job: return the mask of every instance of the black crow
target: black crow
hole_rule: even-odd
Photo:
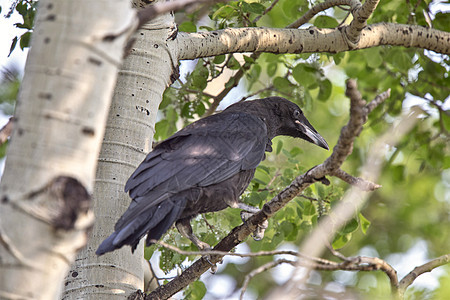
[[[247,187],[254,175],[256,168],[265,157],[265,152],[272,152],[272,138],[282,135],[300,138],[329,150],[327,143],[317,132],[303,114],[302,110],[295,104],[283,98],[276,97],[237,103],[230,106],[222,112],[196,121],[159,144],[147,156],[127,181],[125,189],[133,200],[127,210],[115,225],[115,230],[99,247],[95,254],[100,255],[129,244],[133,252],[142,237],[147,234],[146,245],[151,244],[150,239],[158,240],[175,223],[178,230],[202,250],[210,246],[200,241],[192,232],[190,220],[198,214],[222,210],[229,206],[240,208],[255,214],[258,210],[239,201],[239,197]]]

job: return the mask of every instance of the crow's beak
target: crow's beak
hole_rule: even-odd
[[[329,147],[327,143],[323,137],[315,130],[309,122],[305,119],[304,122],[303,122],[296,120],[295,122],[304,135],[306,136],[308,141],[317,145],[329,151]]]

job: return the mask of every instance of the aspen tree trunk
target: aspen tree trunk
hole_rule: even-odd
[[[79,249],[85,245],[87,238],[87,230],[92,226],[93,216],[90,207],[97,159],[118,68],[122,61],[123,51],[135,21],[135,13],[128,0],[104,1],[66,1],[40,0],[35,22],[35,27],[15,114],[15,128],[8,148],[6,165],[0,187],[0,299],[55,299],[60,296],[63,280]],[[119,32],[123,33],[112,39],[103,39],[107,35]]]
[[[95,252],[99,244],[113,232],[114,224],[128,207],[131,201],[128,195],[124,193],[125,182],[137,166],[151,149],[151,146],[158,107],[164,91],[171,82],[171,76],[176,76],[178,65],[175,41],[176,27],[172,14],[167,14],[154,19],[135,34],[136,40],[119,73],[99,158],[93,198],[96,221],[87,247],[80,252],[68,275],[63,298],[109,299],[113,296],[123,299],[138,289],[144,290],[144,272],[148,265],[143,258],[144,243],[142,240],[132,256],[131,248],[127,246],[97,258]],[[133,6],[142,7],[141,3],[135,2]]]

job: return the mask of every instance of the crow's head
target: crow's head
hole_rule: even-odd
[[[271,97],[262,99],[237,103],[229,107],[227,110],[231,110],[251,113],[256,115],[263,119],[267,126],[269,138],[272,138],[279,135],[292,136],[290,137],[301,138],[307,141],[329,150],[328,145],[324,138],[318,133],[305,117],[301,109],[294,103],[286,99],[279,97]]]

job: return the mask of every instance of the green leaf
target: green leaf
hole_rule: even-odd
[[[165,119],[163,119],[155,124],[155,139],[157,140],[165,138],[169,126],[169,122]]]
[[[365,234],[366,234],[368,229],[370,226],[371,222],[360,213],[359,214],[359,222],[361,227],[361,231]]]
[[[8,57],[10,56],[12,52],[15,48],[18,40],[18,37],[17,36],[13,38],[12,43],[10,49],[10,53],[9,51]]]
[[[189,21],[186,21],[182,23],[178,27],[180,31],[185,32],[197,32],[197,28],[195,24],[193,22]]]
[[[27,32],[23,34],[20,38],[20,47],[22,50],[27,47],[29,47],[29,44],[31,36],[31,32]]]
[[[438,11],[435,16],[433,22],[432,20],[433,26],[436,30],[437,29],[445,31],[448,31],[449,27],[449,24],[448,13],[444,13],[440,11]]]
[[[323,15],[321,15],[317,17],[314,22],[314,26],[318,27],[319,28],[336,28],[339,24],[336,20],[336,19],[329,16]]]
[[[244,61],[247,63],[254,63],[255,61],[252,57],[245,55],[243,55]]]
[[[388,58],[391,63],[395,66],[404,71],[407,71],[412,65],[412,61],[410,57],[406,52],[404,49],[394,48],[390,51],[389,50]]]
[[[450,110],[446,110],[445,112],[447,113],[441,113],[440,115],[444,128],[448,131],[450,131],[450,116],[446,114],[449,114],[450,112]]]
[[[181,111],[181,115],[184,117],[188,117],[186,118],[192,117],[191,111],[190,107],[191,109],[191,104],[192,103],[188,102],[184,104]]]
[[[202,299],[205,295],[207,290],[205,285],[203,282],[199,281],[194,281],[196,282],[191,283],[185,292],[185,299],[195,300]]]
[[[269,63],[267,66],[267,72],[268,76],[273,77],[275,74],[277,70],[278,64],[276,63]]]
[[[261,4],[256,2],[253,2],[249,4],[248,9],[249,12],[257,14],[262,14],[265,10],[265,6]]]
[[[21,2],[17,3],[16,8],[17,12],[21,15],[23,16],[27,14],[27,6],[26,2],[20,1]]]
[[[212,31],[216,29],[213,28],[208,26],[199,26],[199,29],[202,30]]]
[[[345,53],[347,52],[341,52],[333,55],[333,59],[336,65],[339,65],[341,63],[342,59],[346,58],[345,57]]]
[[[307,88],[308,87],[316,83],[316,78],[315,73],[311,72],[311,68],[306,68],[308,67],[304,64],[297,64],[292,71],[292,74],[294,78],[298,83]]]
[[[196,113],[200,116],[201,116],[205,113],[206,109],[204,103],[202,102],[198,102],[198,103],[195,108],[195,113]]]
[[[339,249],[345,246],[350,240],[352,235],[350,234],[340,235],[338,234],[335,238],[332,244],[333,248],[335,249]]]
[[[288,79],[287,79],[283,77],[275,77],[273,81],[273,85],[276,86],[274,87],[281,91],[288,90],[290,89],[291,85],[291,84]]]
[[[400,182],[404,180],[405,172],[405,166],[403,165],[394,165],[396,166],[391,166],[391,171],[392,177],[395,183],[396,182]]]
[[[150,260],[155,250],[155,247],[149,246],[151,247],[144,247],[144,257],[146,260]]]
[[[303,153],[303,150],[298,147],[293,147],[290,151],[291,158],[292,157],[294,157],[298,155]]]
[[[227,88],[227,89],[233,86],[235,83],[236,78],[235,77],[231,77],[225,84],[225,88]]]
[[[353,232],[357,230],[359,225],[358,221],[354,218],[348,222],[340,231],[345,234],[348,234]]]
[[[238,61],[233,57],[235,56],[232,56],[229,60],[227,64],[228,67],[232,70],[236,70],[240,68],[241,66]]]
[[[315,207],[313,203],[309,201],[305,201],[304,204],[303,214],[307,216],[311,216],[315,214],[316,212],[316,211]]]
[[[371,48],[364,50],[363,53],[368,66],[374,69],[380,67],[383,62],[383,59],[380,53],[380,48]]]
[[[235,13],[235,9],[231,6],[230,5],[226,5],[224,6],[223,6],[216,11],[214,13],[211,18],[212,20],[220,18],[226,19],[230,17]]]
[[[332,84],[329,79],[325,79],[319,82],[319,89],[318,100],[325,101],[329,99],[331,95],[332,89]]]
[[[283,147],[283,141],[281,140],[280,140],[277,142],[276,151],[277,156],[281,151]]]
[[[220,64],[224,62],[226,57],[225,55],[217,55],[219,56],[215,56],[214,60],[213,58],[213,63],[218,64]]]

